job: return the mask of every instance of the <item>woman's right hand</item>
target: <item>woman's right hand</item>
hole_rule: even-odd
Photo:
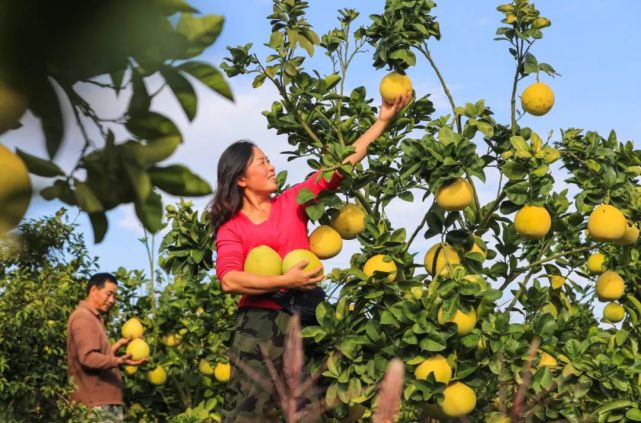
[[[322,266],[319,267],[310,271],[305,271],[304,268],[309,264],[309,260],[303,259],[285,273],[286,280],[288,281],[287,288],[291,289],[310,290],[316,287],[319,282],[323,280],[324,276],[322,272]]]

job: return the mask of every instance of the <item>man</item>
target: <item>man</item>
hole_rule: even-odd
[[[146,360],[136,361],[130,359],[130,355],[116,356],[117,351],[130,340],[123,338],[111,345],[108,338],[101,315],[107,313],[116,302],[117,279],[109,273],[99,273],[92,276],[87,287],[87,297],[81,301],[69,318],[67,329],[67,345],[68,373],[76,387],[72,400],[92,408],[101,421],[124,421],[123,386],[118,365],[141,365]]]

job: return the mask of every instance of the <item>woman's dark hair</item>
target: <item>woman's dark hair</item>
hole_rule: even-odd
[[[241,209],[243,201],[243,192],[237,183],[240,177],[244,175],[248,165],[253,155],[253,151],[254,143],[247,140],[240,140],[230,145],[222,154],[218,162],[217,177],[217,189],[213,198],[209,206],[209,216],[211,223],[213,239],[215,239],[219,228],[236,214]]]

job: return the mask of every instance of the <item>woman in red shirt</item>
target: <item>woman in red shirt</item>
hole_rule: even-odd
[[[230,355],[250,367],[266,380],[271,380],[260,350],[260,344],[267,346],[272,361],[280,368],[286,332],[290,314],[277,299],[281,292],[318,292],[317,284],[323,279],[321,268],[305,271],[307,260],[303,260],[283,275],[265,276],[243,271],[244,261],[250,250],[261,245],[267,245],[284,257],[287,253],[295,249],[309,249],[307,226],[308,219],[304,206],[297,203],[297,193],[305,187],[316,194],[323,190],[337,188],[342,178],[337,172],[328,183],[317,171],[303,182],[292,187],[277,196],[271,197],[278,188],[275,169],[262,150],[249,141],[239,141],[227,148],[221,156],[218,165],[218,186],[211,207],[210,216],[217,249],[216,270],[224,292],[242,295]],[[279,421],[277,406],[272,391],[268,391],[232,363],[231,379],[228,383],[224,406],[225,422]],[[409,96],[397,98],[394,104],[382,103],[377,121],[352,145],[356,151],[345,159],[345,163],[357,164],[366,156],[368,147],[379,137],[395,114],[411,100]]]

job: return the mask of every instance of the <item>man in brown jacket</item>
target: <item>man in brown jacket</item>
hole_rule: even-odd
[[[128,339],[123,338],[111,345],[105,330],[104,323],[101,315],[107,313],[116,302],[117,279],[109,273],[99,273],[92,276],[87,287],[87,298],[81,301],[69,318],[67,329],[67,343],[68,373],[76,387],[71,399],[94,409],[98,421],[124,421],[123,385],[118,365],[138,365],[144,362],[131,360],[129,355],[119,356],[115,355],[122,346],[128,343]]]

